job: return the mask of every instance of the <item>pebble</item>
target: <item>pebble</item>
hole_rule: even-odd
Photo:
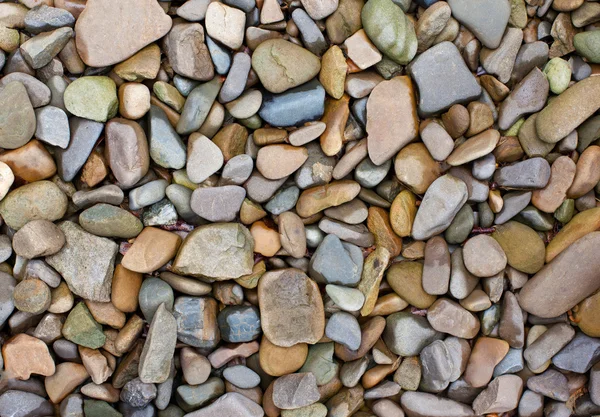
[[[412,60],[417,51],[417,39],[414,27],[400,7],[390,0],[378,0],[374,2],[365,4],[361,12],[361,18],[364,29],[368,37],[381,52],[398,64],[405,65]],[[389,27],[391,32],[383,31],[381,27]]]
[[[9,84],[0,91],[0,106],[2,110],[0,114],[2,122],[0,122],[0,146],[7,149],[16,149],[26,144],[32,137],[36,129],[36,117],[25,87],[22,83],[16,81]],[[19,126],[19,129],[13,130],[8,126]]]
[[[501,42],[496,48],[490,49],[483,47],[480,57],[482,66],[488,73],[496,75],[501,83],[507,83],[510,79],[516,58],[520,48],[523,38],[523,31],[517,28],[511,28],[509,27],[503,37]],[[507,3],[503,1],[502,3]]]
[[[490,383],[486,389],[479,394],[473,403],[473,409],[476,414],[499,413],[510,411],[517,408],[523,388],[523,381],[516,375],[504,375],[496,378]]]
[[[303,84],[310,80],[319,72],[321,65],[318,58],[307,50],[289,42],[281,39],[272,39],[261,43],[252,55],[252,67],[267,90],[272,93],[280,93]]]
[[[550,175],[551,171],[549,163],[545,159],[537,157],[503,167],[497,170],[494,176],[494,181],[503,187],[514,189],[537,189],[544,188],[548,183],[550,179]]]
[[[105,122],[116,115],[118,107],[118,102],[116,86],[113,80],[108,77],[102,76],[86,76],[78,79],[68,85],[64,93],[64,100],[65,106],[69,113],[79,117],[99,122]]]
[[[562,370],[580,373],[587,373],[600,356],[599,343],[598,339],[590,337],[583,333],[578,332],[572,340],[557,354],[552,359],[553,365]]]
[[[418,240],[425,240],[445,230],[451,223],[456,214],[467,200],[467,188],[463,181],[449,175],[444,175],[433,182],[427,191],[416,214],[412,229],[412,237]],[[443,198],[444,202],[443,209],[439,210],[440,202]]]
[[[577,52],[588,60],[588,62],[595,63],[600,63],[600,56],[597,51],[598,46],[600,41],[600,33],[597,29],[576,34],[573,39],[573,44]]]
[[[383,336],[384,340],[386,344],[392,352],[402,356],[411,356],[418,355],[424,347],[434,341],[442,339],[442,334],[433,329],[428,323],[427,319],[423,317],[412,315],[409,313],[400,312],[390,315],[386,320],[387,324]]]
[[[97,236],[129,238],[137,236],[141,232],[143,227],[141,221],[127,211],[115,206],[100,203],[83,211],[79,217],[79,222],[83,229]]]
[[[548,361],[574,338],[575,332],[567,323],[557,323],[541,334],[538,333],[537,338],[530,344],[528,339],[528,345],[524,352],[524,357],[529,368],[538,371],[542,372],[546,369],[548,365],[543,365]]]
[[[249,368],[245,366],[241,365],[236,365],[234,366],[228,367],[223,371],[223,375],[226,380],[240,388],[245,389],[253,388],[257,386],[260,382],[260,376],[255,372]]]
[[[325,326],[322,299],[317,289],[317,285],[299,270],[289,269],[264,273],[259,283],[258,289],[261,312],[261,320],[263,331],[270,341],[279,346],[288,347],[300,342],[307,343],[316,343],[323,335]],[[288,294],[286,298],[286,317],[278,314],[280,307],[280,292]],[[286,289],[293,282],[293,286]],[[297,331],[299,327],[303,331]]]
[[[439,417],[443,416],[452,417],[467,417],[475,414],[472,408],[467,405],[445,398],[441,398],[433,394],[421,392],[405,392],[401,398],[401,404],[406,413],[410,417]]]
[[[600,82],[593,77],[590,77],[576,83],[544,108],[540,113],[536,121],[536,127],[539,138],[544,141],[550,143],[556,143],[565,137],[596,111],[600,103],[596,103],[594,99],[597,90],[600,89]]]
[[[367,104],[367,122],[366,129],[369,136],[367,143],[369,157],[375,165],[380,165],[390,159],[403,147],[410,142],[417,136],[419,124],[416,109],[416,103],[412,83],[408,77],[396,77],[390,80],[379,83],[370,94]],[[391,132],[402,131],[402,136],[391,135]]]
[[[60,224],[59,227],[66,238],[66,242],[62,249],[53,255],[46,257],[46,262],[60,273],[68,284],[71,291],[75,294],[89,300],[104,302],[110,301],[110,292],[111,282],[117,250],[117,245],[109,239],[98,237],[86,232],[79,226],[74,223],[67,221]]]
[[[173,316],[167,309],[163,302],[158,308],[151,322],[147,337],[139,361],[139,377],[142,382],[149,383],[160,383],[165,381],[169,377],[171,359],[173,355],[177,338],[177,329],[176,322]],[[155,334],[159,337],[154,336]]]
[[[507,342],[502,340],[488,337],[480,337],[476,342],[471,353],[465,372],[463,376],[464,380],[473,387],[477,388],[486,386],[491,380],[494,369],[501,361],[505,357],[509,350],[509,346]]]
[[[312,278],[321,283],[345,285],[355,286],[359,282],[362,270],[363,262],[361,250],[356,246],[349,243],[343,242],[334,234],[328,234],[319,245],[312,257],[309,266],[309,273]]]
[[[447,299],[441,298],[433,303],[429,308],[427,314],[427,319],[432,327],[438,332],[447,333],[460,338],[471,339],[475,337],[479,331],[480,325],[476,317],[471,313],[462,308],[459,304]]]
[[[65,243],[65,237],[61,230],[51,222],[44,220],[35,220],[28,223],[13,236],[13,247],[16,254],[25,258],[30,259],[38,257],[51,255],[59,251]]]
[[[457,104],[466,103],[478,98],[481,93],[481,88],[465,64],[457,48],[450,42],[441,42],[418,56],[409,66],[409,72],[416,83],[419,91],[419,114],[423,117],[428,117],[446,110]],[[446,71],[449,66],[454,67],[455,71]]]
[[[43,397],[33,393],[16,390],[9,390],[0,395],[0,407],[3,411],[4,414],[11,416],[22,416],[40,414],[51,415],[53,412],[53,405]]]
[[[324,107],[323,102],[325,94],[325,90],[316,79],[292,89],[282,94],[273,94],[265,93],[263,96],[263,104],[259,112],[260,117],[273,126],[283,127],[292,126],[299,126],[306,122],[311,122],[321,118],[324,112]]]
[[[507,130],[522,117],[527,114],[539,111],[543,108],[547,100],[550,84],[544,75],[538,68],[534,68],[530,73],[519,82],[508,96],[502,103],[499,109],[499,114],[498,125],[501,130]],[[531,133],[537,137],[535,129]],[[519,131],[519,137],[521,138],[521,131]]]
[[[351,350],[356,350],[360,347],[361,339],[361,331],[358,322],[354,316],[348,313],[343,312],[333,313],[326,325],[325,335],[334,341],[344,345]]]
[[[312,373],[298,373],[283,376],[277,379],[273,386],[273,404],[280,409],[295,409],[313,404],[318,401],[320,396],[315,377]]]

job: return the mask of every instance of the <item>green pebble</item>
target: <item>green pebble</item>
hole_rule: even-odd
[[[522,125],[524,124],[525,120],[526,119],[522,118],[518,120],[509,128],[509,129],[504,132],[503,131],[503,136],[517,136]]]
[[[115,82],[110,78],[105,76],[84,76],[74,81],[68,85],[64,93],[64,102],[67,110],[74,115],[99,122],[105,122],[113,117],[117,114],[118,106],[118,102],[116,86]]]
[[[550,60],[546,65],[543,71],[547,78],[550,86],[550,90],[555,94],[560,94],[568,88],[571,78],[571,68],[568,62],[561,58],[555,57]]]
[[[62,331],[63,336],[68,340],[76,344],[93,349],[98,349],[104,345],[106,338],[103,332],[101,325],[95,321],[84,302],[80,302],[70,312],[64,324]]]
[[[310,372],[314,373],[318,386],[327,384],[329,382],[337,375],[339,366],[333,357],[334,353],[334,345],[333,341],[328,343],[322,343],[310,346],[309,349],[306,361],[298,373]]]
[[[97,400],[92,400],[84,399],[84,415],[87,417],[122,417],[123,415],[112,407],[106,402]]]
[[[463,242],[467,239],[473,228],[474,224],[474,214],[472,208],[466,203],[459,211],[448,228],[446,229],[445,234],[446,241],[450,244],[459,244]]]
[[[600,30],[595,30],[593,31],[588,31],[576,34],[574,37],[573,42],[575,48],[577,52],[586,58],[592,63],[600,63]]]
[[[561,205],[554,213],[554,218],[563,224],[567,223],[571,220],[574,215],[575,209],[575,199],[566,199]]]

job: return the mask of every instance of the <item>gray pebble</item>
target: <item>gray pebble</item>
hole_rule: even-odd
[[[151,181],[139,187],[132,189],[129,193],[129,208],[132,210],[136,210],[153,204],[161,200],[165,197],[165,191],[169,183],[163,179]]]
[[[260,385],[261,379],[259,375],[251,369],[245,366],[241,365],[235,365],[226,368],[223,372],[223,376],[226,380],[239,388],[246,389],[250,389]]]
[[[351,350],[356,350],[360,347],[361,341],[361,331],[360,326],[356,318],[352,314],[344,312],[337,312],[330,317],[325,330],[325,335],[332,340],[345,346]]]

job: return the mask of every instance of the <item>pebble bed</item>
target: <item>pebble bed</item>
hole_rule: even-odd
[[[0,417],[537,417],[600,416],[600,27],[600,1],[587,0],[0,0]]]

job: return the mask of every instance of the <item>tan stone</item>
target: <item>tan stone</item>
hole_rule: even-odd
[[[386,278],[388,283],[399,296],[415,307],[424,309],[430,307],[436,299],[436,296],[428,294],[424,291],[422,284],[423,265],[419,262],[410,261],[408,262],[401,262],[393,264],[387,271]]]
[[[561,156],[552,163],[550,179],[547,185],[542,189],[533,191],[531,202],[535,207],[544,212],[549,213],[553,213],[563,202],[566,199],[567,191],[573,182],[576,171],[576,165],[570,157],[566,156]]]
[[[87,300],[85,300],[86,305],[97,322],[101,324],[105,324],[117,329],[122,328],[125,324],[126,319],[125,314],[117,309],[112,302],[98,302]]]
[[[267,179],[276,180],[289,176],[302,166],[308,157],[308,152],[306,148],[302,147],[297,147],[285,144],[275,144],[262,147],[259,149],[256,160],[256,167],[261,174]]]
[[[139,0],[135,2],[123,2],[119,0],[88,0],[84,9],[77,20],[75,27],[77,49],[82,59],[87,65],[95,67],[103,67],[118,63],[130,57],[144,47],[167,34],[171,28],[172,21],[159,4],[152,0]],[[111,36],[106,36],[108,32]]]
[[[486,386],[490,382],[495,367],[504,357],[508,353],[509,347],[508,343],[504,340],[487,337],[480,337],[476,342],[473,348],[463,377],[466,382],[475,388]]]
[[[306,246],[307,248],[305,229],[301,219],[298,215],[289,211],[280,214],[278,218],[278,222],[281,245],[286,252],[288,252],[290,256],[297,258],[303,258],[306,254]]]
[[[328,98],[325,101],[325,110],[321,121],[327,125],[320,139],[321,148],[326,155],[331,156],[338,154],[341,150],[343,145],[345,128],[350,113],[349,104],[350,97],[344,93],[339,100]]]
[[[469,112],[466,107],[460,104],[454,104],[448,111],[442,115],[442,119],[445,128],[452,138],[456,139],[466,133],[470,123],[470,119]]]
[[[495,148],[500,138],[500,135],[498,131],[490,129],[475,136],[469,139],[455,149],[446,160],[447,163],[453,166],[457,166],[462,165],[484,156],[492,152]]]
[[[320,340],[324,333],[325,319],[322,298],[317,284],[301,271],[292,268],[269,271],[261,277],[258,287],[258,294],[261,316],[261,326],[265,335],[274,344],[284,347],[289,347],[299,343],[315,343]]]
[[[99,400],[114,403],[119,401],[120,395],[120,390],[114,388],[111,384],[107,383],[101,384],[89,383],[81,387],[81,393],[88,397]]]
[[[242,204],[240,211],[240,220],[243,224],[248,225],[253,223],[261,219],[267,215],[266,211],[263,210],[260,204],[253,202],[246,198]]]
[[[232,123],[223,127],[213,138],[213,143],[217,145],[221,149],[225,161],[227,161],[233,157],[244,153],[246,141],[248,137],[248,132],[246,128],[236,123]]]
[[[250,227],[250,232],[254,240],[254,252],[259,253],[265,256],[270,257],[275,255],[281,247],[280,234],[275,230],[270,228],[262,221],[257,221]]]
[[[377,300],[372,312],[368,316],[386,316],[393,313],[398,312],[406,308],[409,304],[398,295],[395,293],[391,293],[379,297]]]
[[[109,173],[109,166],[103,154],[97,150],[96,150],[91,153],[83,167],[81,173],[80,180],[89,187],[91,188],[97,185],[107,177]]]
[[[593,189],[600,180],[600,146],[593,145],[585,149],[580,156],[577,162],[575,177],[570,187],[567,192],[567,197],[573,199],[581,197]]]
[[[322,211],[330,207],[335,207],[352,200],[357,196],[361,188],[357,182],[349,180],[342,180],[340,181],[334,181],[326,185],[313,187],[303,191],[300,196],[297,202],[296,209],[297,213],[302,217],[309,217]]]
[[[137,315],[133,314],[119,332],[114,341],[115,350],[120,354],[128,352],[133,346],[143,332],[145,325],[145,321]]]
[[[410,77],[406,76],[399,76],[378,84],[370,94],[367,104],[367,120],[366,129],[368,136],[368,150],[369,156],[375,165],[380,165],[391,158],[401,149],[417,137],[419,128],[419,121],[414,90]]]
[[[440,164],[433,159],[426,147],[423,143],[413,143],[404,147],[397,155],[394,161],[394,167],[396,176],[400,182],[404,184],[416,194],[424,194],[429,187],[442,173]]]
[[[345,40],[344,44],[346,48],[348,56],[357,67],[363,70],[376,64],[382,59],[382,55],[377,48],[368,37],[364,29],[360,29],[351,36]]]
[[[147,46],[128,59],[115,66],[114,71],[119,77],[127,81],[134,81],[139,82],[145,79],[153,80],[157,77],[160,66],[160,59],[161,51],[157,44],[152,44]]]
[[[267,337],[263,336],[260,346],[259,357],[261,368],[268,374],[272,376],[281,376],[295,372],[303,366],[308,354],[308,345],[305,343],[299,343],[289,347],[280,347],[270,342]]]
[[[62,281],[58,287],[51,290],[51,303],[47,310],[48,312],[56,314],[66,313],[66,312],[70,311],[74,304],[74,297],[68,286],[66,282]]]
[[[577,305],[573,310],[573,317],[580,330],[591,337],[600,337],[600,322],[598,318],[600,315],[600,292],[599,292],[587,298]]]
[[[494,121],[493,115],[489,105],[478,101],[474,101],[469,103],[467,107],[470,117],[470,122],[469,127],[465,135],[466,137],[470,137],[478,134],[489,128],[493,125]]]
[[[2,353],[4,360],[5,373],[8,378],[16,378],[22,380],[26,380],[30,378],[31,374],[36,374],[46,376],[52,376],[55,372],[55,366],[54,361],[50,355],[47,345],[41,340],[23,333],[17,335],[6,341],[2,347]]]
[[[402,237],[406,237],[410,236],[413,222],[417,212],[416,197],[413,193],[407,190],[403,190],[395,197],[390,209],[390,219],[391,227],[398,236]]]
[[[180,358],[183,375],[186,382],[191,385],[196,385],[204,383],[210,375],[211,369],[211,364],[207,358],[199,353],[194,349],[190,347],[183,347],[180,352]]]
[[[113,373],[116,365],[110,366],[108,357],[109,353],[103,353],[98,349],[92,349],[81,346],[79,346],[79,353],[86,371],[91,376],[92,380],[95,384],[101,384],[108,380],[108,379]]]
[[[142,273],[131,271],[127,269],[121,264],[117,264],[113,275],[111,299],[114,306],[121,311],[125,313],[135,312],[137,310],[138,302],[138,296],[142,281]]]
[[[46,283],[38,279],[27,279],[18,283],[15,287],[13,293],[13,299],[15,308],[22,312],[34,314],[32,315],[40,314],[47,310],[51,303],[51,294],[50,289]]]
[[[225,345],[220,347],[211,353],[208,358],[213,368],[219,368],[226,364],[231,360],[240,357],[246,358],[258,352],[259,350],[259,344],[256,340],[251,342],[244,343]]]
[[[48,396],[53,403],[57,404],[73,391],[90,376],[89,375],[84,366],[80,364],[69,362],[65,362],[56,366],[56,372],[51,376],[46,377],[44,384]]]
[[[52,177],[56,173],[57,168],[53,158],[43,145],[42,143],[34,139],[23,146],[13,150],[4,152],[0,156],[0,161],[8,165],[12,171],[16,179],[26,182],[34,182]]]
[[[129,119],[139,119],[145,115],[150,109],[150,91],[146,85],[138,83],[125,83],[120,86],[118,91],[119,103],[119,111],[122,116]]]
[[[329,95],[335,99],[340,99],[344,93],[344,88],[348,66],[342,51],[337,45],[333,45],[323,55],[321,63],[322,67],[319,75],[319,79],[325,90]]]
[[[182,242],[181,237],[174,233],[151,227],[145,227],[137,237],[132,245],[123,258],[122,265],[131,271],[143,273],[149,273],[158,269],[174,258]]]
[[[556,234],[546,247],[545,263],[549,263],[558,255],[566,249],[572,244],[584,236],[600,228],[600,207],[596,207],[577,214]]]

